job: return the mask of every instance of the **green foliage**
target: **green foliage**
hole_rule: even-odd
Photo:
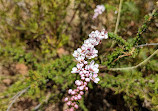
[[[115,76],[106,74],[106,75],[100,83],[101,86],[106,88],[110,88],[115,91],[116,95],[117,94],[122,92],[125,93],[124,98],[128,106],[134,107],[131,109],[139,110],[137,109],[138,103],[136,102],[136,98],[139,97],[144,100],[146,100],[152,103],[154,108],[156,105],[157,107],[158,102],[155,98],[157,97],[158,85],[157,78],[158,76],[154,74],[151,74],[151,75],[144,78],[142,73],[135,70],[136,71],[129,71],[121,72],[120,75]]]
[[[68,40],[69,36],[62,33],[68,25],[69,24],[64,21],[66,17],[66,9],[69,5],[69,0],[57,0],[53,1],[51,0],[45,1],[46,0],[37,1],[39,0],[30,1],[32,0],[24,1],[13,1],[9,3],[6,3],[8,2],[3,0],[1,1],[0,18],[1,19],[0,24],[4,27],[0,27],[1,32],[0,33],[2,36],[2,41],[7,39],[8,41],[13,42],[16,40],[19,40],[19,42],[24,42],[27,48],[39,50],[44,55],[45,55],[50,52],[53,56],[57,53],[53,52],[58,48],[68,43]],[[8,5],[3,5],[6,4]]]
[[[146,15],[144,18],[145,20],[143,24],[138,30],[137,36],[135,38],[133,42],[133,46],[143,43],[141,42],[143,38],[142,37],[142,33],[145,32],[155,17],[157,17],[158,13],[158,12],[155,8],[155,11],[154,9],[151,15]]]
[[[108,33],[109,39],[115,40],[118,44],[120,44],[128,49],[130,48],[130,44],[127,42],[121,37],[113,33]]]
[[[127,17],[126,20],[131,20],[130,14],[131,15],[135,17],[135,18],[139,18],[135,16],[139,16],[139,12],[138,8],[135,3],[134,1],[125,1],[123,5],[123,8],[121,13],[124,14],[130,15],[125,17]]]
[[[66,91],[70,86],[73,87],[72,83],[75,81],[76,77],[76,75],[74,74],[70,74],[72,67],[76,66],[75,65],[75,62],[73,62],[72,56],[63,56],[63,57],[54,61],[52,61],[52,60],[46,63],[36,64],[35,69],[29,71],[29,75],[23,80],[18,81],[10,88],[6,91],[3,93],[0,94],[7,97],[1,101],[0,102],[1,103],[0,105],[2,109],[4,109],[8,106],[6,106],[12,96],[18,92],[28,87],[28,86],[30,87],[25,95],[26,97],[30,97],[33,99],[37,99],[40,101],[46,98],[45,97],[49,88],[47,87],[50,87],[51,95],[55,94],[59,91]],[[43,97],[44,97],[44,98],[40,98]]]

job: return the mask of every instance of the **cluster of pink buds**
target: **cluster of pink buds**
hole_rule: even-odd
[[[99,80],[97,72],[98,74],[99,70],[98,67],[100,66],[93,61],[92,60],[89,64],[86,60],[87,59],[91,59],[98,56],[98,50],[97,50],[93,47],[99,44],[100,44],[102,39],[107,39],[108,37],[108,35],[107,30],[106,32],[104,28],[101,32],[97,31],[99,30],[93,31],[89,34],[89,38],[88,39],[84,41],[84,43],[81,47],[74,51],[73,55],[77,61],[79,63],[75,66],[77,67],[72,68],[71,74],[72,73],[78,73],[80,76],[80,80],[76,80],[75,83],[77,87],[77,88],[73,90],[71,89],[68,90],[69,97],[66,97],[64,101],[66,102],[69,107],[70,108],[64,111],[75,111],[73,110],[78,109],[78,106],[77,101],[81,99],[84,92],[88,90],[88,86],[87,85],[91,80],[95,82],[96,83],[98,83]]]
[[[99,16],[98,15],[102,14],[105,10],[105,9],[104,5],[97,5],[95,10],[94,11],[93,19],[95,19]]]

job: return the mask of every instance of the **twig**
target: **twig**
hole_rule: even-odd
[[[9,106],[8,105],[7,111],[9,111],[12,106],[18,98],[30,88],[30,86],[28,86],[28,87],[19,92],[12,98],[13,100]]]
[[[52,95],[47,95],[49,96],[45,99],[47,100],[45,100],[41,103],[40,103],[36,106],[35,107],[33,110],[33,111],[37,111],[42,107],[48,103],[49,103],[50,99],[51,100],[56,96],[60,94],[65,92],[67,90],[61,91],[63,92],[50,96]]]
[[[153,46],[158,45],[158,43],[148,43],[150,44],[147,43],[145,44],[144,44],[136,46],[134,47],[140,47],[149,46]]]
[[[73,14],[73,15],[68,24],[71,25],[72,22],[75,17],[76,14],[78,9],[79,9],[80,5],[79,3],[78,5]]]
[[[113,63],[120,59],[121,58],[129,56],[133,56],[132,55],[135,50],[135,48],[134,48],[129,52],[124,52],[123,51],[124,55],[120,55],[118,58],[113,61]]]
[[[123,0],[120,0],[119,8],[118,17],[117,15],[117,20],[114,33],[117,34],[119,24],[120,20],[120,15],[122,6]]]
[[[50,97],[51,97],[51,93],[47,93],[49,94],[47,95],[45,100],[41,101],[43,102],[41,103],[40,103],[36,106],[35,107],[33,110],[34,111],[38,110],[41,106],[42,104],[43,106],[43,103],[47,103]]]
[[[118,28],[120,20],[121,11],[123,0],[120,0],[119,8],[118,12],[117,21],[116,22],[114,34],[117,34],[118,30]],[[112,42],[111,49],[115,44],[117,42],[114,42],[116,41]]]
[[[139,67],[147,62],[149,61],[147,60],[150,60],[154,55],[158,53],[158,48],[155,52],[142,62],[137,65],[132,67],[120,68],[111,68],[107,70],[111,70],[114,71],[123,70],[131,70]]]

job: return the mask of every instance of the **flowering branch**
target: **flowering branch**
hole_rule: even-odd
[[[67,105],[70,107],[65,111],[75,111],[73,110],[78,109],[77,101],[81,99],[84,94],[84,91],[88,91],[88,87],[87,85],[90,81],[94,81],[96,84],[100,80],[97,73],[99,72],[99,68],[98,70],[99,65],[94,62],[93,60],[89,63],[85,60],[90,59],[97,57],[98,51],[93,47],[100,44],[102,39],[107,39],[108,37],[108,33],[103,29],[100,33],[98,30],[94,31],[89,34],[89,38],[88,39],[84,41],[84,43],[81,47],[74,51],[73,55],[77,61],[78,63],[76,67],[72,68],[71,74],[72,73],[78,73],[80,76],[80,80],[76,80],[75,83],[77,87],[78,88],[74,89],[75,90],[69,89],[68,92],[69,96],[64,99],[65,102],[67,102]]]

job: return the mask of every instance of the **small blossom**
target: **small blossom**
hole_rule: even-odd
[[[72,91],[71,94],[74,95],[77,93],[74,91]]]
[[[82,91],[80,91],[80,95],[83,95],[85,93]]]
[[[71,105],[71,101],[68,101],[67,104],[69,107]]]
[[[69,111],[74,111],[74,108],[72,106]]]
[[[99,78],[95,78],[94,82],[97,83],[101,80]]]
[[[90,79],[88,78],[85,79],[86,82],[90,82]]]
[[[94,64],[94,61],[91,61],[90,65],[86,65],[85,69],[88,70],[93,73],[98,73],[99,71],[98,67],[100,66],[98,64]]]
[[[79,72],[77,68],[75,67],[73,67],[71,73],[78,73]]]
[[[85,87],[85,90],[88,91],[88,87]]]
[[[73,106],[76,107],[74,108],[78,109],[78,105],[77,104]]]
[[[81,77],[82,80],[85,80],[85,77]]]
[[[76,80],[75,83],[78,87],[79,86],[82,84],[79,80]]]
[[[72,89],[69,89],[68,92],[70,95],[72,91]]]
[[[68,97],[67,96],[64,100],[66,103],[68,101]]]
[[[99,16],[98,15],[102,14],[105,10],[105,9],[104,5],[97,5],[95,10],[94,11],[93,19],[95,19]]]
[[[78,94],[77,98],[78,96],[78,99],[81,99],[82,98],[80,94]]]
[[[79,89],[79,90],[83,90],[84,88],[84,86],[80,86]]]

